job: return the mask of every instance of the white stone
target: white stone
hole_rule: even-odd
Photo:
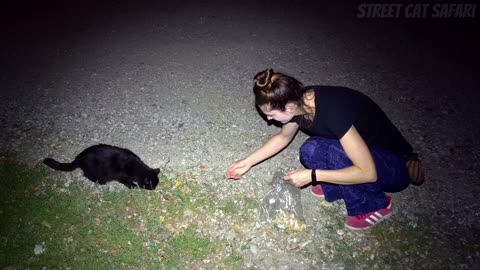
[[[250,244],[250,251],[252,254],[252,255],[256,256],[258,253],[258,248],[257,246],[252,244],[251,246]]]
[[[37,244],[36,246],[35,244],[34,253],[36,255],[40,255],[44,253],[45,251],[45,247],[41,244]]]

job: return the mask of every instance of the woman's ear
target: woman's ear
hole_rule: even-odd
[[[285,111],[288,113],[294,113],[296,111],[297,107],[297,105],[293,103],[287,103],[285,106]]]

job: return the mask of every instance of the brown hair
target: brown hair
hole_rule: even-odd
[[[301,121],[301,125],[307,127],[312,124],[314,113],[314,109],[307,106],[304,101],[304,94],[309,91],[304,88],[303,84],[294,78],[280,73],[276,73],[270,68],[256,74],[254,78],[255,84],[253,88],[255,96],[255,102],[257,106],[269,105],[271,110],[279,110],[283,112],[287,103],[295,103],[303,112],[303,116]]]
[[[300,107],[304,106],[303,97],[306,91],[302,83],[292,77],[280,73],[276,73],[271,69],[267,69],[256,74],[254,78],[255,84],[253,88],[255,96],[255,102],[257,106],[260,106],[268,104],[272,110],[277,110],[284,111],[286,103],[294,103]]]

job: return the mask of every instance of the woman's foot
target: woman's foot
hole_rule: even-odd
[[[352,230],[360,230],[367,229],[389,217],[392,215],[393,207],[392,200],[390,196],[386,195],[387,203],[387,207],[374,211],[368,213],[362,214],[355,216],[348,216],[346,219],[345,226]]]
[[[311,190],[312,194],[318,197],[324,198],[324,193],[322,188],[320,184],[318,184],[316,185],[311,187]]]

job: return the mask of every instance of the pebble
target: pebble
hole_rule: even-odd
[[[228,232],[226,233],[225,234],[225,239],[231,241],[235,239],[236,234],[233,232]]]
[[[193,213],[193,211],[188,209],[186,210],[185,210],[183,215],[184,217],[188,217],[192,215]]]
[[[249,249],[252,255],[256,256],[258,253],[258,247],[256,245],[252,244]]]
[[[35,255],[40,255],[44,253],[45,252],[45,248],[44,244],[46,243],[41,243],[43,244],[39,244],[35,245],[34,252]]]

